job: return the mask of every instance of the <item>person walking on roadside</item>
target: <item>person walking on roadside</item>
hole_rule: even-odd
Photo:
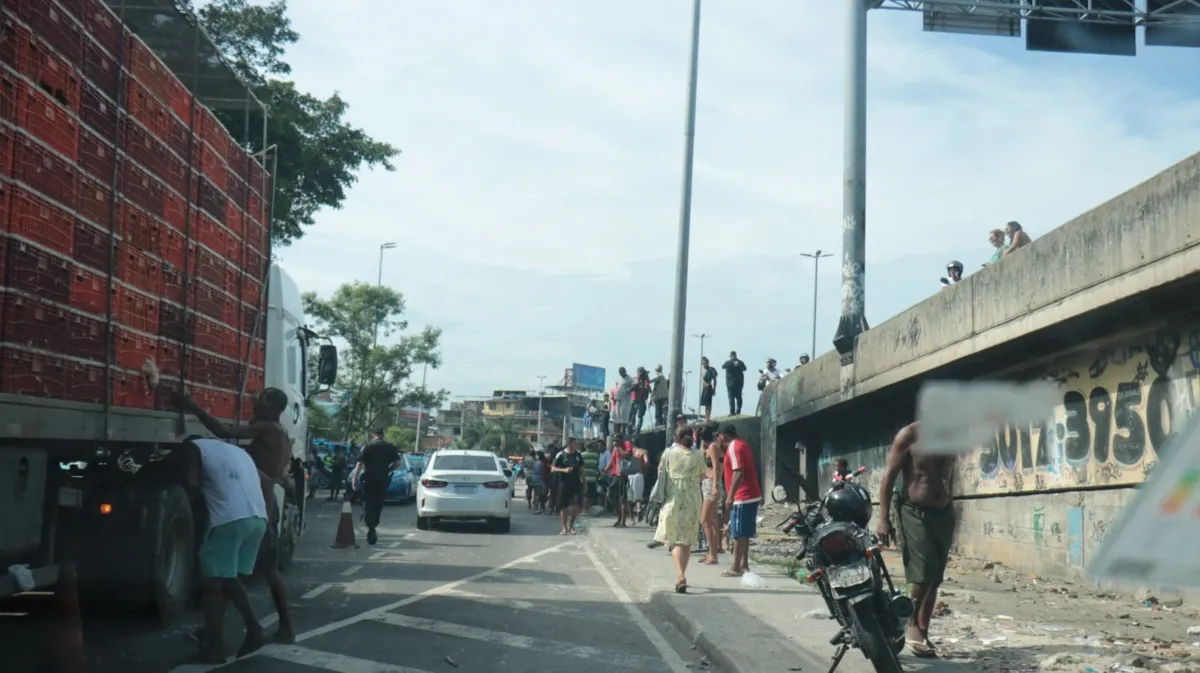
[[[364,520],[368,528],[367,539],[368,544],[373,545],[377,543],[378,538],[376,530],[379,525],[387,489],[390,484],[392,471],[399,468],[401,464],[399,449],[383,439],[383,431],[378,429],[371,434],[371,440],[362,450],[356,471],[361,473],[361,479],[364,502]],[[355,481],[360,477],[356,473]]]
[[[750,540],[756,536],[757,517],[762,495],[752,450],[748,442],[738,437],[737,429],[731,424],[725,424],[719,430],[719,439],[726,447],[723,469],[726,486],[726,496],[725,503],[729,518],[730,535],[733,542],[733,562],[731,568],[722,573],[722,577],[739,577],[749,570],[749,552]]]
[[[699,542],[698,538],[702,498],[700,490],[700,480],[705,470],[703,458],[698,451],[693,450],[693,430],[685,426],[675,432],[675,443],[660,457],[658,477],[652,498],[663,504],[654,540],[669,546],[677,572],[676,593],[686,593],[688,585],[686,573],[691,551]]]
[[[718,376],[717,370],[709,364],[707,357],[701,357],[701,376],[702,386],[700,396],[700,405],[704,410],[704,422],[707,423],[711,420],[712,409],[715,392],[715,387]]]
[[[263,472],[263,478],[249,455],[239,447],[221,441],[194,437],[188,440],[199,454],[201,488],[208,512],[208,529],[198,552],[204,622],[198,659],[199,663],[222,664],[225,660],[223,626],[226,603],[231,601],[245,622],[246,638],[236,654],[242,658],[265,645],[264,629],[255,616],[246,589],[238,577],[253,575],[261,543],[268,527],[267,499],[273,499],[273,483]],[[287,614],[286,609],[280,614],[281,629]]]
[[[651,396],[653,401],[655,414],[655,427],[665,427],[667,423],[667,410],[669,398],[669,379],[664,375],[662,365],[657,365],[655,369],[655,375],[651,380]]]
[[[336,500],[345,481],[347,465],[347,452],[340,447],[335,447],[331,465],[330,486],[330,495],[328,499],[330,502]]]
[[[550,476],[550,461],[545,452],[538,450],[537,463],[535,467],[538,477],[538,483],[534,493],[536,513],[544,514],[547,513]]]
[[[578,504],[582,500],[586,483],[584,474],[584,460],[577,447],[577,440],[571,437],[565,449],[558,454],[553,462],[552,472],[558,475],[558,507],[562,528],[560,535],[575,534],[575,525],[578,515]]]
[[[728,359],[722,366],[725,372],[726,387],[730,408],[730,416],[736,416],[742,413],[742,398],[747,367],[738,357],[736,351],[731,351]]]
[[[699,562],[706,565],[717,565],[719,552],[723,550],[723,529],[721,511],[725,500],[724,467],[725,448],[723,442],[718,439],[708,442],[704,448],[706,469],[701,485],[703,499],[702,510],[702,526],[708,542],[708,555]]]
[[[886,546],[896,537],[890,514],[895,482],[898,476],[903,476],[898,516],[902,558],[907,581],[912,585],[910,595],[916,608],[908,624],[906,639],[909,648],[916,657],[937,658],[936,649],[929,639],[929,630],[940,586],[943,581],[956,526],[956,518],[953,501],[956,460],[954,456],[927,454],[919,449],[919,423],[914,422],[898,432],[890,449],[880,488],[880,507],[877,533]]]

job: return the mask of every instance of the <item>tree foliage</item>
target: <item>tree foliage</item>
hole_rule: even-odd
[[[344,436],[336,420],[325,408],[317,404],[312,404],[308,409],[308,434],[311,439],[323,439],[331,441],[340,441]]]
[[[392,425],[387,428],[384,434],[384,439],[398,448],[404,451],[411,451],[415,446],[417,437],[415,429]]]
[[[499,455],[526,454],[532,447],[532,443],[521,434],[521,427],[511,419],[504,418],[493,420],[472,422],[465,427],[457,442],[459,448],[491,451]]]
[[[339,208],[345,199],[346,189],[357,181],[356,172],[364,167],[394,170],[391,161],[400,151],[387,143],[376,140],[344,120],[349,106],[336,92],[325,100],[298,90],[287,78],[292,69],[284,59],[286,50],[300,39],[287,16],[287,0],[272,0],[265,4],[254,4],[246,0],[211,0],[197,10],[200,22],[235,69],[268,108],[266,143],[277,146],[277,165],[275,169],[272,230],[274,240],[284,245],[304,236],[304,227],[314,224],[314,216],[322,207]],[[248,127],[245,113],[239,110],[215,112],[234,138],[247,143],[252,152],[262,151],[262,116],[252,111]]]
[[[407,333],[408,323],[402,319],[405,307],[403,296],[391,288],[357,282],[342,285],[327,300],[310,293],[303,297],[306,314],[312,318],[319,332],[340,341],[338,390],[345,394],[345,403],[339,411],[337,420],[346,437],[360,436],[382,420],[394,418],[398,410],[412,405],[430,409],[439,407],[449,394],[446,390],[431,391],[411,382],[412,374],[423,365],[435,370],[442,364],[439,349],[441,329],[428,326],[415,333]],[[378,325],[378,344],[375,336]]]

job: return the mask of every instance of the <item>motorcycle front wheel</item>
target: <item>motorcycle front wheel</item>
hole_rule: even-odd
[[[860,601],[852,607],[855,635],[860,648],[864,655],[871,663],[877,673],[903,673],[903,669],[879,619],[873,601]]]

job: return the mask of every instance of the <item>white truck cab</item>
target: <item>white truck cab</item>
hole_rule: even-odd
[[[289,407],[280,419],[292,441],[292,456],[301,460],[306,458],[307,432],[308,356],[311,345],[307,334],[300,290],[288,273],[278,265],[272,265],[270,271],[266,325],[265,386],[285,391],[289,400]]]

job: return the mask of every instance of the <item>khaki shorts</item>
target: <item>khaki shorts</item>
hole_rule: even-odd
[[[724,490],[719,481],[707,478],[704,478],[701,483],[702,495],[705,501],[714,502],[721,502]]]

